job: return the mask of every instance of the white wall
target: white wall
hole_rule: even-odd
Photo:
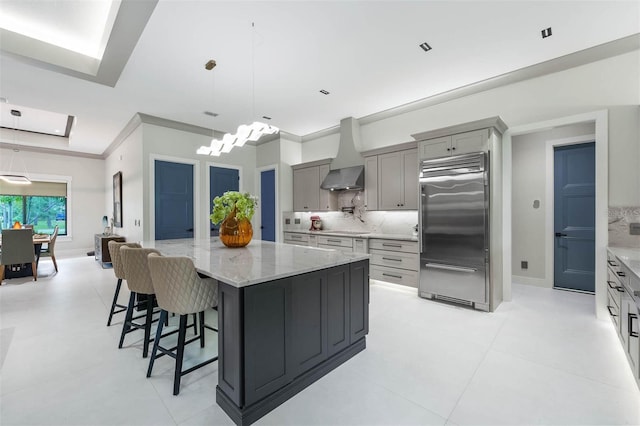
[[[546,201],[549,197],[548,193],[553,193],[553,188],[548,187],[546,174],[548,169],[546,147],[548,141],[595,134],[595,123],[583,123],[574,125],[559,127],[552,129],[512,137],[512,269],[515,282],[552,287],[552,277],[547,277],[545,249],[547,228],[546,217]],[[522,269],[520,264],[523,260],[528,262],[528,269]],[[533,204],[537,199],[540,205],[536,209]]]
[[[339,145],[340,135],[339,133],[329,134],[312,140],[306,141],[302,143],[302,152],[301,163],[303,163],[330,158],[335,158],[337,154]]]
[[[103,232],[102,217],[105,213],[104,193],[105,189],[104,178],[105,173],[104,160],[49,154],[27,151],[19,152],[23,157],[28,172],[34,178],[45,175],[49,177],[71,177],[70,192],[71,199],[68,208],[68,224],[71,235],[70,237],[60,236],[56,244],[56,255],[62,257],[66,255],[85,253],[94,249],[94,234]],[[7,170],[12,151],[7,149],[0,149],[0,170]],[[15,163],[12,170],[16,170]]]

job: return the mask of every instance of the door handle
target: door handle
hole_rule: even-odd
[[[193,228],[190,228],[185,231],[187,232],[193,232]]]
[[[557,232],[555,233],[555,237],[561,237],[566,236],[568,235],[563,233]]]

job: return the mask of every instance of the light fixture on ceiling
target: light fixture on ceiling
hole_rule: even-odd
[[[225,134],[221,140],[213,138],[209,146],[201,146],[196,153],[203,155],[219,156],[223,153],[228,153],[235,147],[243,147],[247,141],[257,142],[264,135],[274,134],[280,132],[277,127],[257,121],[252,123],[247,125],[240,125],[234,134],[229,133]],[[255,117],[255,24],[252,22],[252,117]],[[208,70],[212,70],[216,65],[215,61],[211,60],[204,66]]]
[[[553,28],[549,27],[548,28],[541,30],[541,35],[544,40],[546,38],[552,36],[552,29]]]
[[[424,42],[419,45],[419,46],[423,51],[427,52],[433,49],[432,48],[427,42]]]
[[[0,179],[8,183],[13,184],[30,184],[32,183],[27,172],[26,166],[21,156],[20,158],[25,173],[17,173],[13,171],[13,162],[15,155],[20,156],[20,150],[15,148],[14,147],[11,157],[8,169],[9,170],[5,173],[0,174]],[[14,118],[14,130],[12,130],[14,134],[14,145],[17,144],[17,134],[18,130],[16,130],[18,127],[16,121],[21,117],[22,113],[18,110],[12,109],[11,114]]]

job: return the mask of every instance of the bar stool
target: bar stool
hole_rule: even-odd
[[[131,293],[128,304],[120,340],[118,348],[122,348],[126,334],[140,329],[144,329],[143,354],[143,358],[146,358],[148,354],[148,347],[150,340],[151,325],[153,321],[152,316],[154,311],[155,293],[148,267],[147,256],[151,253],[159,253],[157,250],[149,248],[134,248],[124,245],[120,247],[120,256],[124,269],[127,284]],[[133,316],[134,307],[137,294],[142,294],[147,296],[146,303],[146,312],[144,324],[135,322]]]
[[[137,243],[132,243],[109,241],[108,244],[108,248],[112,263],[114,272],[117,279],[117,283],[114,295],[108,320],[107,326],[111,325],[113,315],[119,313],[127,311],[127,306],[123,305],[117,303],[122,282],[126,277],[123,264],[120,255],[120,247],[125,246],[133,248],[141,248],[141,245]]]
[[[211,278],[201,278],[198,274],[191,259],[184,257],[164,257],[153,253],[148,255],[149,268],[159,307],[161,308],[161,315],[154,342],[147,373],[147,377],[151,376],[155,359],[163,355],[167,355],[175,359],[173,395],[179,395],[181,377],[205,365],[212,363],[218,359],[217,355],[183,371],[182,367],[185,345],[198,340],[202,349],[205,345],[205,328],[218,332],[217,328],[204,325],[204,310],[218,306],[218,285],[216,280]],[[163,324],[169,312],[180,315],[177,346],[169,349],[160,346]],[[187,318],[189,314],[199,313],[200,324],[199,335],[186,341]]]

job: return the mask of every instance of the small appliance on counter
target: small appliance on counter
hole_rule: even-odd
[[[311,216],[310,218],[311,222],[310,231],[318,231],[322,229],[322,222],[320,217],[318,216]]]

